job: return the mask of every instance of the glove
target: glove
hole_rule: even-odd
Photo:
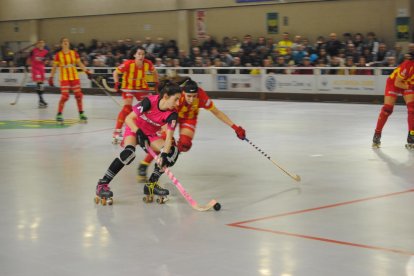
[[[232,127],[232,129],[234,129],[236,134],[239,139],[244,140],[246,138],[246,134],[244,129],[240,126],[238,126],[234,124],[230,127]]]
[[[138,131],[136,133],[136,138],[137,144],[139,144],[142,149],[146,152],[147,152],[146,145],[147,143],[149,146],[149,141],[147,136],[140,130],[142,129],[138,129]]]
[[[160,155],[160,168],[162,168],[166,166],[169,166],[169,162],[167,158],[168,158],[168,154],[164,152],[163,151]]]
[[[91,80],[93,79],[93,75],[90,71],[86,70],[85,73],[90,81]]]
[[[119,89],[120,83],[119,82],[115,82],[114,87],[115,91],[119,93],[121,93],[122,92],[120,88]]]
[[[53,77],[49,77],[48,82],[49,86],[54,87],[54,81]]]

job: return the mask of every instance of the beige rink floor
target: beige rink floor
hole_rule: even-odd
[[[414,153],[404,148],[407,131],[405,106],[397,106],[383,132],[383,147],[378,150],[371,149],[371,140],[380,105],[357,104],[249,101],[245,100],[215,100],[217,107],[246,129],[248,138],[285,169],[302,177],[301,183],[295,182],[246,142],[237,139],[233,130],[223,124],[207,111],[202,111],[193,147],[190,152],[182,154],[172,171],[184,187],[199,204],[204,204],[214,198],[223,205],[220,211],[197,212],[191,208],[165,175],[160,180],[172,193],[165,205],[145,204],[142,200],[142,185],[135,182],[137,162],[145,155],[139,148],[135,162],[120,172],[111,184],[114,195],[114,206],[94,205],[95,184],[121,149],[111,144],[111,134],[119,108],[107,96],[84,96],[85,110],[89,118],[88,124],[78,124],[74,95],[66,104],[64,115],[73,125],[57,128],[49,121],[50,128],[43,127],[40,120],[54,120],[59,95],[45,95],[50,108],[38,109],[35,94],[23,94],[15,107],[9,104],[15,97],[15,93],[0,93],[0,199],[2,206],[0,213],[0,274],[9,276],[26,275],[254,275],[302,276],[414,275],[414,225],[412,213],[414,209]],[[18,120],[35,120],[20,122],[24,129],[4,129]]]

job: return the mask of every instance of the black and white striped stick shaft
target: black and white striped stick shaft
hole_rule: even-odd
[[[278,164],[266,153],[263,150],[253,143],[247,138],[243,139],[247,142],[252,146],[265,157],[269,160],[276,166],[285,173],[289,176],[296,181],[300,182],[301,181],[301,177],[299,175],[295,174],[289,172]]]

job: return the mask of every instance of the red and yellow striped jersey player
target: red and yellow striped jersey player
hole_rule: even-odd
[[[179,137],[177,145],[179,152],[186,152],[190,150],[192,146],[192,141],[194,137],[198,119],[198,115],[201,108],[209,111],[218,119],[232,128],[239,139],[244,140],[246,136],[245,130],[240,126],[236,125],[227,115],[217,108],[204,90],[194,81],[189,78],[185,83],[183,92],[182,92],[177,109],[178,115],[179,133]],[[140,182],[146,180],[146,169],[153,159],[149,153],[138,167],[138,173],[137,180]]]
[[[407,107],[408,119],[407,118],[408,126],[408,134],[406,147],[409,149],[414,149],[414,53],[410,53],[411,57],[411,60],[407,60],[400,64],[389,76],[386,82],[384,104],[381,109],[377,122],[373,139],[373,147],[380,147],[381,143],[381,136],[383,128],[389,116],[392,114],[394,106],[398,96],[402,95]]]
[[[148,82],[158,83],[158,74],[152,62],[145,58],[145,49],[139,46],[131,50],[134,58],[135,59],[129,59],[124,62],[114,70],[113,75],[115,86],[115,90],[122,92],[122,96],[124,104],[118,115],[113,136],[113,143],[116,144],[122,140],[121,133],[125,119],[132,111],[133,97],[140,101],[145,97],[149,95],[154,91]],[[122,81],[120,84],[120,75],[122,75]]]
[[[63,117],[62,113],[64,108],[65,103],[69,98],[69,91],[72,90],[76,100],[81,122],[86,122],[87,118],[83,109],[83,94],[81,90],[81,86],[77,66],[85,73],[87,74],[89,79],[92,79],[92,74],[87,69],[80,59],[79,54],[74,50],[70,50],[70,42],[68,38],[61,38],[61,50],[55,54],[52,68],[49,79],[49,85],[54,87],[54,75],[59,67],[59,76],[61,95],[58,107],[58,112],[56,117],[56,121],[63,124]]]

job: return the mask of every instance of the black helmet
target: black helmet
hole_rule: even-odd
[[[198,91],[198,86],[196,82],[190,79],[185,83],[184,90],[187,93],[197,93]]]

